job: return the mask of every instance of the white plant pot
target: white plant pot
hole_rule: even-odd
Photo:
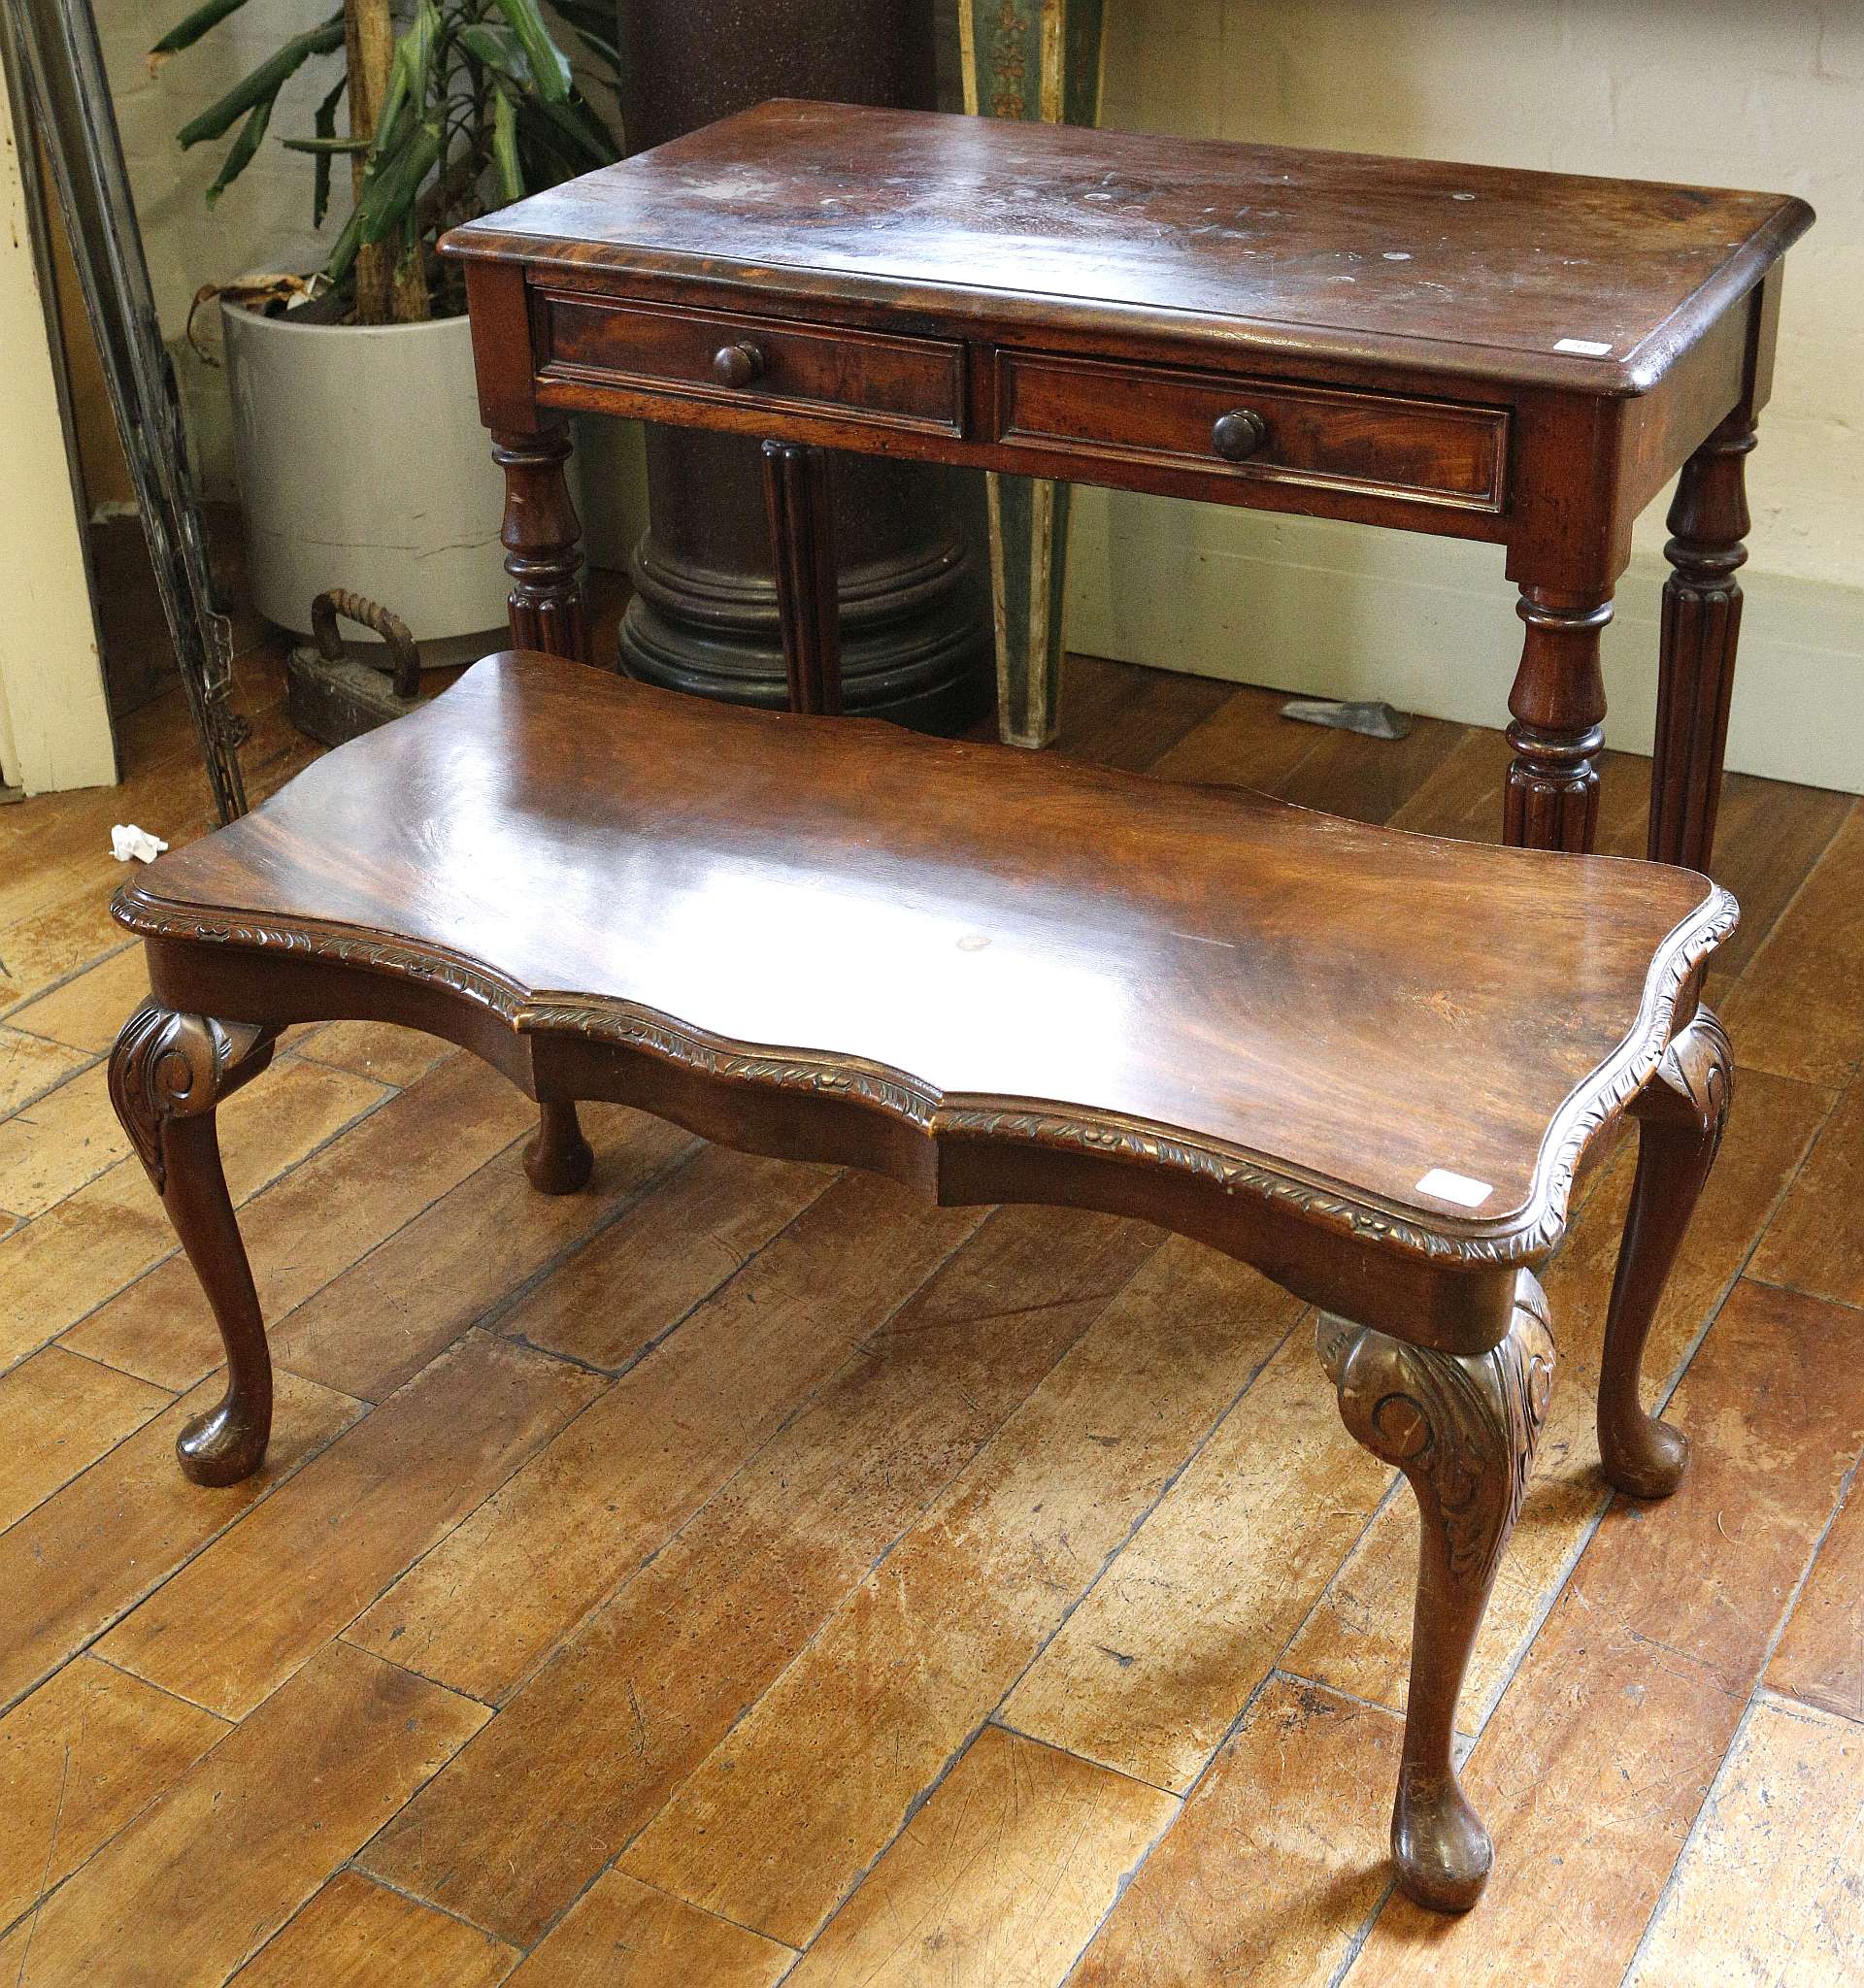
[[[336,585],[366,595],[402,617],[417,641],[429,642],[504,628],[508,586],[498,539],[504,492],[477,409],[469,320],[461,315],[410,325],[357,326],[306,321],[295,313],[273,318],[228,303],[222,309],[250,588],[259,613],[288,630],[309,633],[312,597]]]

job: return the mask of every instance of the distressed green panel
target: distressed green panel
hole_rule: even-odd
[[[992,475],[989,509],[1001,737],[1012,744],[1046,745],[1055,728],[1063,637],[1062,618],[1069,485]],[[959,0],[960,50],[966,109],[997,117],[1093,124],[1100,114],[1103,0]]]

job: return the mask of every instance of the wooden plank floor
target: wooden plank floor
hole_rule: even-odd
[[[1465,1698],[1470,1783],[1499,1840],[1496,1880],[1468,1920],[1435,1921],[1390,1894],[1383,1841],[1403,1701],[1415,1524],[1410,1499],[1341,1430],[1301,1307],[1240,1266],[1136,1225],[1062,1211],[925,1210],[889,1182],[736,1156],[616,1108],[593,1110],[594,1186],[562,1203],[531,1195],[517,1166],[529,1108],[463,1054],[376,1026],[305,1028],[224,1113],[226,1153],[282,1368],[279,1428],[264,1474],[224,1492],[187,1487],[169,1452],[176,1425],[216,1387],[217,1340],[103,1095],[102,1057],[143,983],[107,916],[114,819],[186,840],[209,823],[178,700],[170,694],[127,722],[125,786],[0,810],[0,1982],[13,1987],[560,1984],[1198,1988],[1225,1984],[1839,1982],[1864,1972],[1864,1496],[1848,1497],[1863,1445],[1864,803],[1749,779],[1730,782],[1721,851],[1748,915],[1714,985],[1742,1065],[1726,1147],[1654,1338],[1651,1366],[1696,1450],[1683,1491],[1650,1509],[1607,1495],[1589,1429],[1603,1311],[1633,1153],[1599,1168],[1550,1289],[1564,1359],[1555,1410]],[[1273,693],[1076,659],[1060,749],[1089,760],[1268,787],[1309,804],[1435,833],[1492,835],[1505,755],[1497,734],[1426,720],[1394,746],[1282,722]],[[251,785],[266,792],[311,756],[279,709],[277,663],[256,650],[243,667]],[[1606,766],[1603,846],[1642,846],[1644,761]]]

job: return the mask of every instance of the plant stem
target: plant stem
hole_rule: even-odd
[[[395,44],[389,0],[345,0],[345,24],[350,82],[349,94],[350,136],[361,139],[373,139],[379,111],[385,94]],[[355,318],[358,323],[377,324],[390,321],[396,246],[391,239],[360,248],[354,263]],[[359,198],[365,168],[364,155],[358,151],[351,161],[352,190]]]
[[[396,323],[426,321],[432,315],[431,297],[425,267],[424,251],[417,238],[397,259],[393,277],[393,318]],[[383,246],[401,243],[401,230],[396,230]]]

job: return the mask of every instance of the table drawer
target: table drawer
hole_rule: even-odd
[[[954,435],[962,430],[964,348],[955,342],[878,334],[730,314],[619,303],[598,296],[546,292],[542,300],[544,375],[663,390],[707,401],[817,412]]]
[[[1336,391],[1249,379],[1005,350],[999,353],[999,438],[1004,444],[1091,450],[1138,462],[1254,480],[1341,488],[1391,498],[1490,512],[1504,508],[1508,411],[1394,395]]]

